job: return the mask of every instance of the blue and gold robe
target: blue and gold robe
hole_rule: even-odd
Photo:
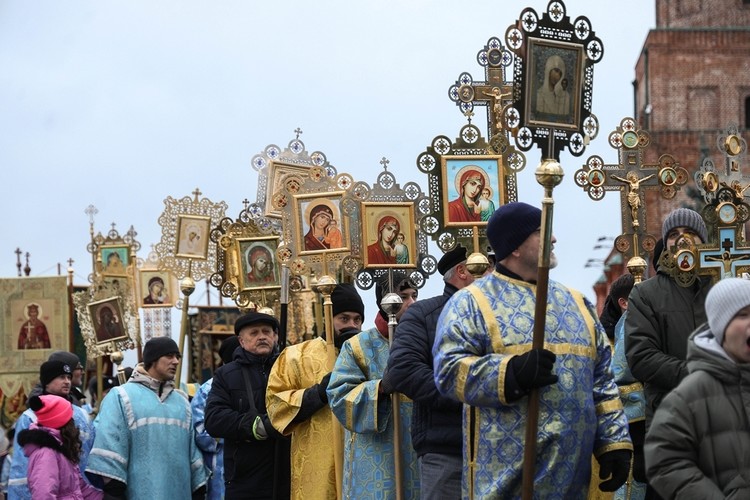
[[[345,428],[344,451],[344,476],[343,493],[344,499],[356,500],[361,499],[385,500],[396,499],[394,457],[394,443],[391,396],[379,394],[379,384],[388,360],[389,348],[388,341],[374,328],[358,334],[345,342],[338,357],[329,383],[327,392],[331,409]],[[400,395],[401,449],[402,456],[403,498],[410,499],[419,498],[419,479],[416,455],[412,447],[410,430],[412,403],[406,396]]]
[[[466,403],[464,417],[464,462],[463,485],[464,498],[472,494],[474,498],[515,498],[521,496],[524,438],[528,397],[508,403],[504,391],[505,377],[510,358],[530,350],[533,336],[536,285],[504,276],[496,272],[459,291],[447,303],[439,319],[433,351],[436,383],[440,392]],[[591,456],[618,449],[632,449],[625,417],[610,367],[611,357],[610,345],[591,305],[581,294],[550,280],[548,292],[544,347],[557,355],[553,370],[560,380],[555,384],[539,389],[539,421],[534,496],[541,499],[585,498],[589,485],[591,469]],[[471,412],[475,413],[473,433],[469,426]],[[472,444],[467,441],[472,433],[476,436]]]

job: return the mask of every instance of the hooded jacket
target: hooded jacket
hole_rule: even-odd
[[[38,498],[66,500],[97,500],[102,498],[102,492],[93,487],[84,480],[77,465],[64,456],[60,431],[31,424],[30,428],[19,432],[18,442],[23,448],[23,452],[28,458],[28,483],[32,498]]]
[[[747,424],[750,419],[750,364],[736,364],[722,349],[705,323],[690,336],[688,351],[688,368],[690,373],[675,390],[666,396],[655,415],[646,439],[645,450],[646,467],[649,482],[664,499],[750,499],[750,429]]]

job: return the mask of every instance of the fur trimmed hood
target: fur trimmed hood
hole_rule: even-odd
[[[30,428],[20,431],[18,435],[18,444],[23,448],[25,456],[30,456],[32,452],[41,447],[50,448],[62,454],[63,452],[62,443],[59,430],[40,427],[33,425]]]

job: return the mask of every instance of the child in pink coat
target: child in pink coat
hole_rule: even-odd
[[[79,432],[73,420],[73,410],[70,401],[55,395],[32,396],[29,401],[29,407],[35,412],[37,422],[19,433],[18,442],[23,448],[23,452],[28,458],[28,483],[33,499],[86,500],[102,500],[103,493],[90,485],[82,478],[78,465],[81,447]]]

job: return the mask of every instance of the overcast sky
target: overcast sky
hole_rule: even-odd
[[[85,284],[90,270],[88,204],[96,205],[95,229],[105,233],[113,222],[122,234],[133,224],[144,256],[162,237],[157,221],[168,195],[179,199],[199,187],[206,197],[229,204],[228,216],[236,218],[244,198],[257,199],[257,176],[249,160],[271,143],[285,148],[299,126],[307,151],[322,151],[338,170],[373,185],[384,155],[401,184],[415,180],[427,191],[426,176],[416,169],[416,158],[437,135],[456,136],[465,119],[448,97],[448,88],[464,70],[483,81],[484,73],[475,56],[492,36],[503,39],[506,29],[527,6],[544,13],[546,1],[328,1],[158,1],[0,1],[0,117],[0,276],[16,276],[16,247],[31,254],[32,276],[48,276],[73,257],[76,284]],[[581,157],[561,154],[565,177],[556,194],[554,229],[560,263],[550,276],[594,298],[592,287],[603,269],[584,267],[588,259],[605,257],[608,250],[594,250],[598,237],[620,235],[619,198],[609,192],[603,201],[593,202],[573,182],[573,174],[590,155],[599,154],[610,164],[618,159],[606,138],[624,116],[632,116],[634,68],[649,29],[654,25],[654,2],[638,0],[625,4],[572,0],[565,3],[571,18],[586,14],[605,48],[603,60],[595,68],[593,112],[600,118],[600,133]],[[541,155],[536,148],[526,153],[528,166],[519,175],[519,200],[541,206],[541,189],[532,175]],[[436,276],[423,288],[422,297],[439,294],[443,286]],[[205,303],[205,287],[200,285],[190,304]],[[366,326],[374,319],[373,299],[368,304]],[[478,108],[474,123],[485,124],[484,108]]]

